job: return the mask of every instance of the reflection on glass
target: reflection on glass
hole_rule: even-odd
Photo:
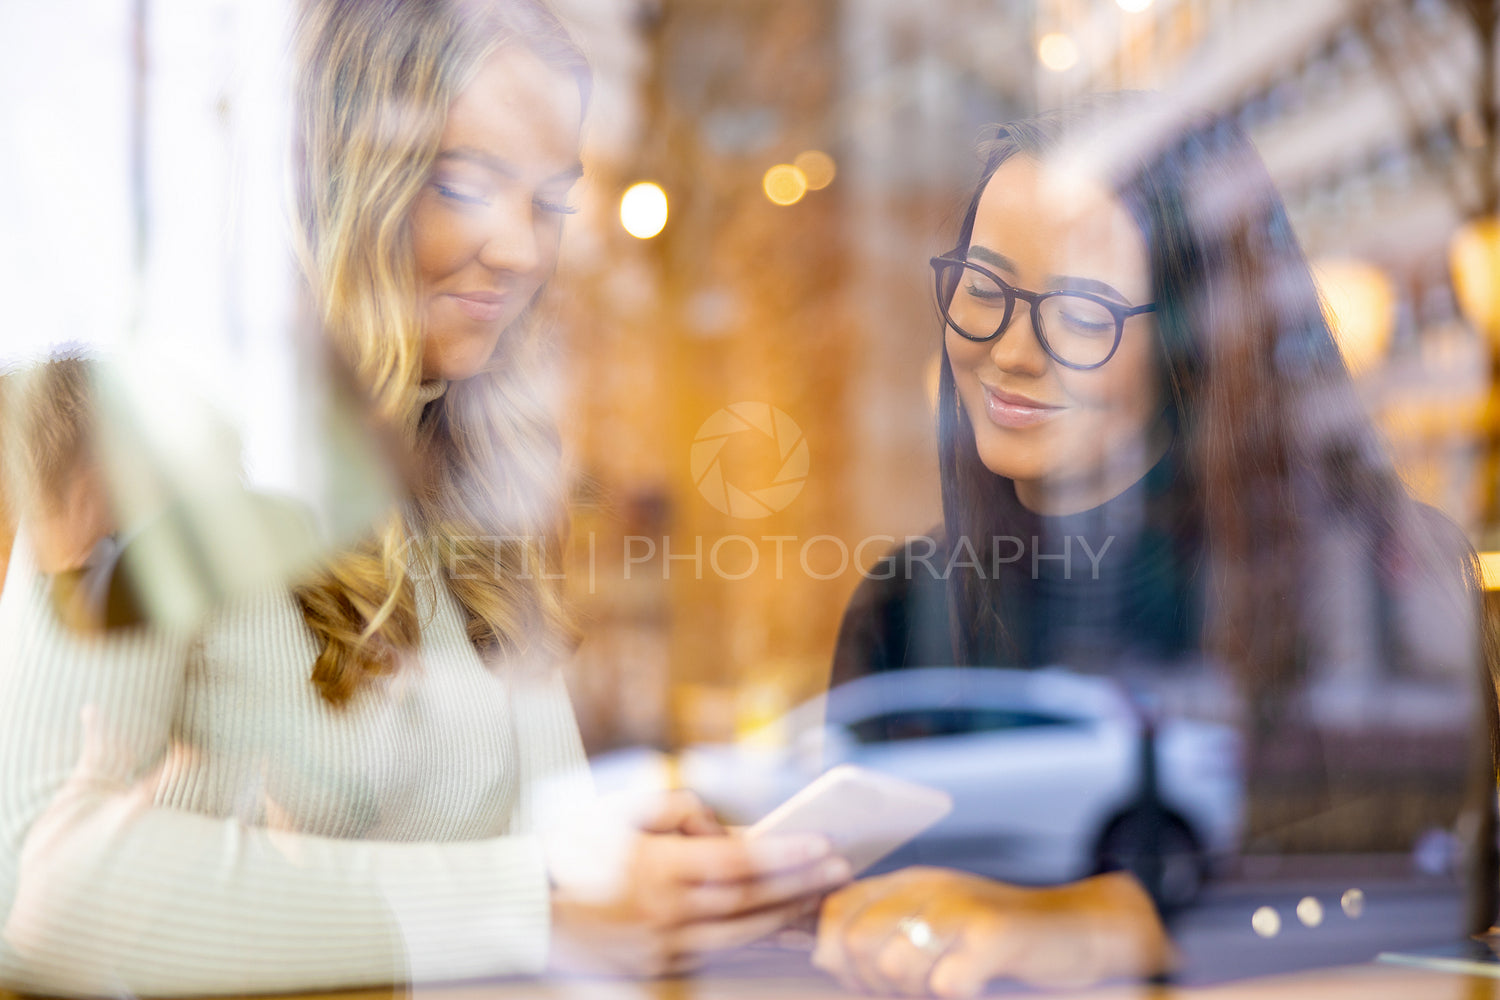
[[[0,5],[0,115],[14,140],[0,164],[11,198],[0,344],[0,552],[14,551],[0,596],[1,986],[40,992],[304,991],[407,979],[594,971],[790,977],[797,987],[964,993],[1003,980],[1063,986],[1160,974],[1193,983],[1445,946],[1495,916],[1491,652],[1469,541],[1500,550],[1492,223],[1500,210],[1485,3],[1291,9],[1276,0],[902,5],[562,2],[582,45],[531,0],[366,4],[317,0],[204,0],[200,5],[124,5],[86,33],[46,5]],[[740,832],[837,764],[935,787],[954,810],[857,879],[815,842],[753,848]],[[889,803],[843,799],[830,820],[879,835]],[[584,782],[583,747],[595,752],[595,782],[634,793],[597,801]],[[289,50],[299,72],[294,113],[276,63]],[[280,208],[288,160],[301,203]]]
[[[688,745],[677,757],[681,779],[736,822],[753,821],[832,764],[855,764],[945,790],[956,804],[950,816],[829,901],[817,963],[848,983],[879,965],[890,988],[946,974],[904,928],[920,919],[936,940],[974,942],[947,952],[968,975],[1058,984],[1066,921],[1133,915],[1085,965],[1094,976],[1143,974],[1164,961],[1158,933],[1171,932],[1181,963],[1165,971],[1192,981],[1369,958],[1383,948],[1436,944],[1479,928],[1488,870],[1476,835],[1492,821],[1481,716],[1489,695],[1474,553],[1457,528],[1410,496],[1362,402],[1280,198],[1251,143],[1230,121],[1139,95],[1106,96],[993,129],[981,150],[985,168],[949,251],[933,259],[942,354],[937,405],[942,524],[867,565],[840,626],[830,688],[766,727],[786,737]],[[1323,903],[1355,877],[1381,901],[1380,917],[1310,953],[1297,942],[1325,925]],[[1024,941],[1031,959],[1007,965],[992,957],[1020,947],[1000,915],[1044,906],[1063,923]],[[598,759],[601,775],[654,766],[627,754]],[[1344,895],[1340,920],[1364,916],[1363,896]],[[1286,946],[1246,951],[1246,931]],[[1148,906],[1114,894],[1131,885]]]

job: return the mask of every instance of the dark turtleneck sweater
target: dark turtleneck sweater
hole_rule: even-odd
[[[855,593],[844,616],[835,653],[831,684],[836,685],[870,673],[911,667],[960,665],[1028,668],[1055,665],[1105,672],[1117,664],[1155,665],[1172,663],[1193,655],[1199,648],[1202,609],[1195,544],[1184,541],[1184,515],[1172,492],[1175,467],[1171,451],[1133,485],[1098,507],[1068,515],[1050,516],[1024,512],[1005,533],[957,542],[942,530],[909,539],[870,570]],[[996,599],[1004,637],[974,635],[967,659],[955,654],[951,618],[953,580],[966,573]]]

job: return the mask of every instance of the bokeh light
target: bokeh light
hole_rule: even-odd
[[[824,189],[832,182],[836,174],[836,163],[830,155],[820,150],[809,150],[798,154],[793,161],[793,165],[804,174],[808,190],[816,191]]]
[[[1350,258],[1324,258],[1313,263],[1313,273],[1326,308],[1334,337],[1351,371],[1358,374],[1378,366],[1388,353],[1394,330],[1396,314],[1396,294],[1387,275],[1374,264]]]
[[[1346,916],[1352,919],[1358,919],[1363,913],[1365,905],[1365,894],[1359,888],[1352,888],[1343,893],[1341,900],[1341,906]]]
[[[1038,56],[1041,62],[1047,69],[1058,72],[1065,71],[1076,65],[1079,59],[1079,52],[1076,43],[1067,35],[1060,33],[1049,33],[1040,39],[1038,45]]]
[[[807,178],[799,168],[790,164],[777,164],[766,171],[763,180],[763,189],[769,200],[778,205],[787,206],[797,203],[806,193],[809,187]]]
[[[1282,926],[1280,916],[1276,910],[1269,906],[1262,906],[1254,911],[1251,920],[1251,927],[1257,935],[1263,938],[1273,938],[1279,934]]]
[[[1495,279],[1500,273],[1500,218],[1483,218],[1466,224],[1454,235],[1449,252],[1449,261],[1455,292],[1464,315],[1481,331],[1493,337],[1500,333],[1500,283]]]
[[[1296,914],[1300,922],[1311,929],[1320,926],[1324,918],[1324,909],[1319,900],[1311,896],[1307,896],[1300,900],[1296,908]]]
[[[633,236],[640,239],[649,239],[660,233],[665,226],[668,216],[668,201],[664,189],[652,182],[640,182],[630,187],[621,198],[620,217],[623,227]]]

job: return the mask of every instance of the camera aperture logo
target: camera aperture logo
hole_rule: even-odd
[[[731,516],[748,519],[763,519],[788,507],[801,492],[808,474],[810,459],[809,447],[801,428],[783,411],[764,402],[738,402],[715,412],[698,429],[691,449],[690,470],[694,482],[705,499],[716,509]],[[731,441],[744,441],[769,458],[774,457],[775,471],[759,481],[731,483],[724,472],[724,452]]]

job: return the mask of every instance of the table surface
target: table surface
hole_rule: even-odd
[[[852,995],[816,973],[759,976],[744,968],[663,980],[589,979],[517,980],[424,986],[402,986],[286,997],[281,1000],[405,1000],[418,997],[427,1000],[640,1000],[848,1000]],[[1392,965],[1370,964],[1191,988],[1142,985],[1117,985],[1081,991],[1042,994],[999,986],[987,996],[1044,996],[1056,1000],[1324,1000],[1500,1000],[1500,978],[1461,975]]]

